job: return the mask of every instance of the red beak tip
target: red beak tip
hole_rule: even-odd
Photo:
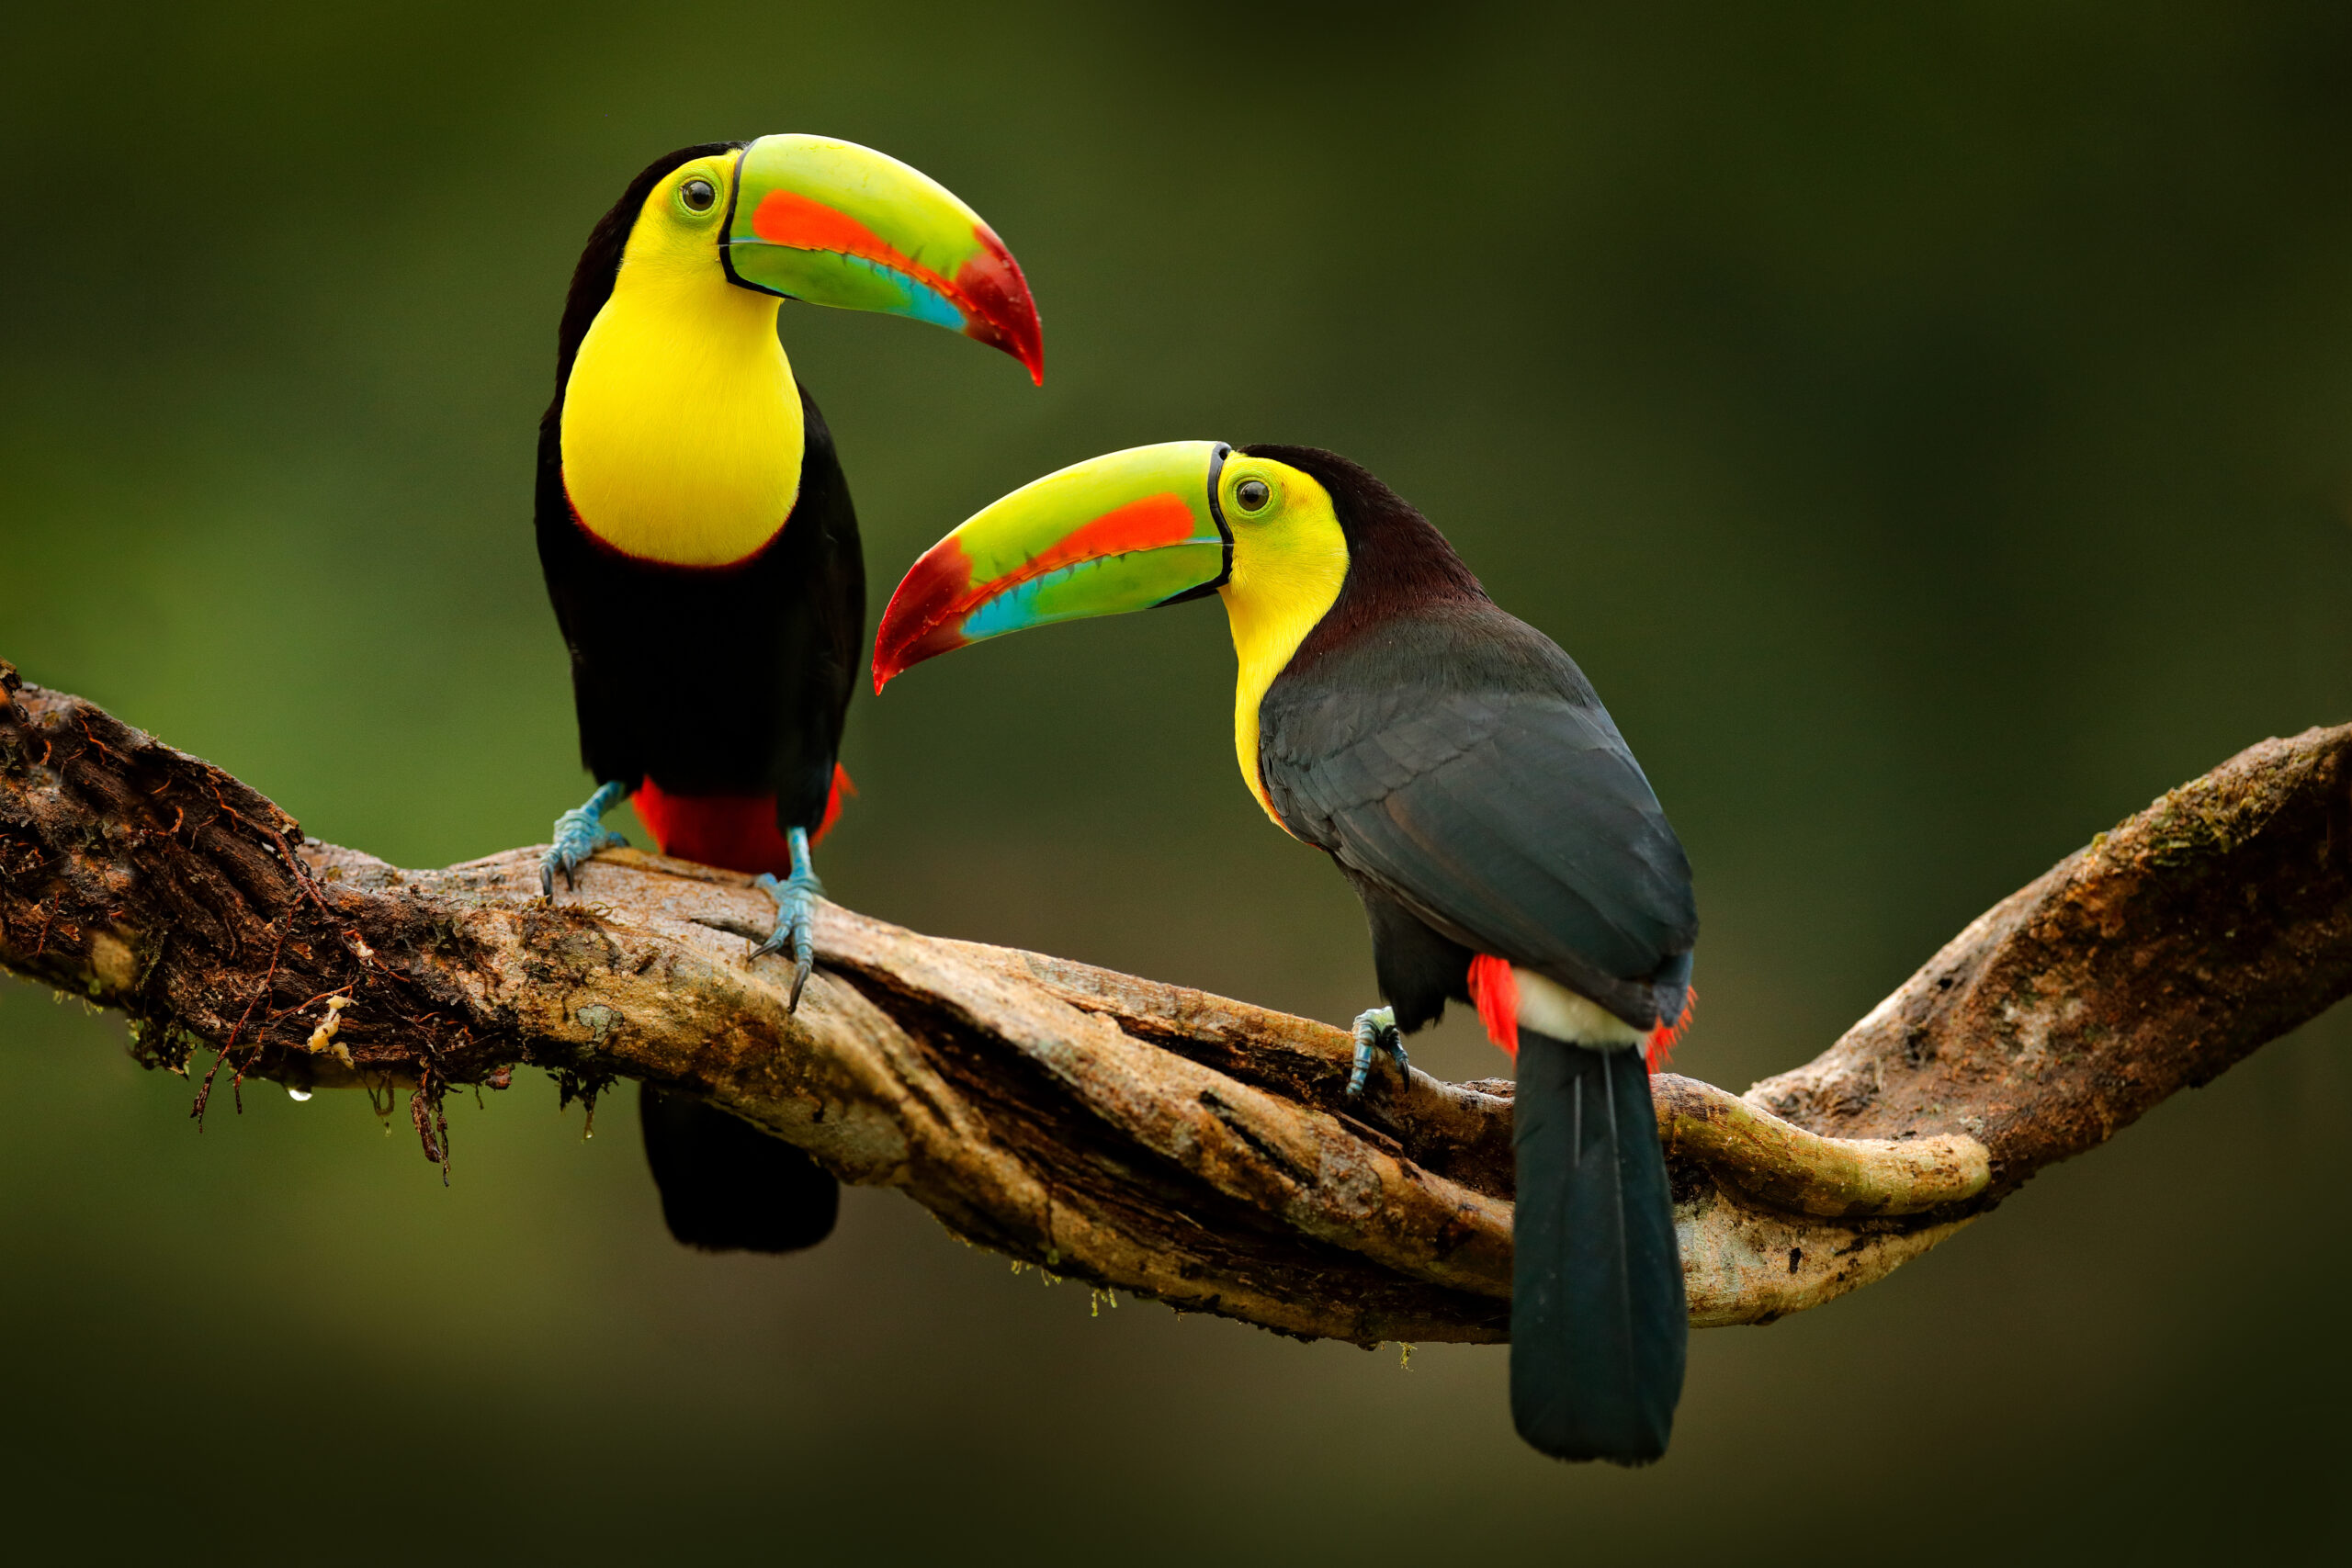
[[[1032,376],[1034,384],[1042,388],[1044,377],[1044,355],[1041,326],[1032,306],[1025,332],[1017,341],[1020,361]]]

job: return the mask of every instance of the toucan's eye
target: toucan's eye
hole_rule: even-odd
[[[709,210],[716,201],[716,189],[712,183],[704,179],[697,178],[686,181],[679,188],[680,198],[690,210],[700,213]]]
[[[1245,513],[1255,513],[1264,510],[1271,502],[1272,494],[1270,486],[1261,479],[1244,479],[1237,487],[1235,496],[1238,508]]]

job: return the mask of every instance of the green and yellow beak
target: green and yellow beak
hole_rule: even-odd
[[[947,327],[1013,355],[1042,384],[1042,332],[1035,306],[1018,264],[994,232],[970,208],[928,175],[882,153],[847,141],[805,134],[778,134],[752,141],[739,154],[721,244],[729,278],[741,287],[818,304],[906,316]]]
[[[878,629],[874,660],[875,690],[916,663],[988,637],[1051,623],[1140,610],[1199,596],[1225,583],[1231,574],[1233,540],[1219,487],[1230,447],[1222,442],[1187,441],[1137,447],[1091,459],[1035,480],[972,516],[922,556],[896,589]]]

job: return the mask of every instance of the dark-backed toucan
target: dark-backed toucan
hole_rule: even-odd
[[[1184,441],[1114,453],[1036,480],[965,522],[914,565],[885,611],[874,659],[876,687],[920,660],[1011,630],[1221,594],[1237,649],[1236,749],[1243,778],[1277,827],[1331,855],[1365,906],[1384,1008],[1360,1017],[1351,1093],[1360,1093],[1376,1050],[1406,1067],[1400,1035],[1435,1021],[1450,999],[1468,1000],[1518,1065],[1512,1405],[1521,1434],[1546,1454],[1639,1464],[1663,1454],[1683,1378],[1688,1318],[1668,1179],[1653,1117],[1647,1070],[1686,1015],[1697,922],[1687,859],[1643,772],[1579,668],[1550,638],[1498,608],[1430,522],[1354,462],[1314,448]]]
[[[601,818],[629,795],[665,853],[758,874],[778,903],[778,922],[759,953],[793,949],[795,1006],[811,966],[809,848],[840,805],[838,750],[864,640],[865,584],[855,517],[829,429],[795,376],[776,334],[784,299],[928,320],[1006,351],[1042,379],[1040,321],[1019,266],[991,230],[949,191],[909,165],[853,143],[802,134],[682,148],[643,169],[595,227],[576,269],[560,324],[556,395],[540,425],[536,506],[538,551],[571,661],[583,762],[600,784],[586,804],[560,817],[541,873],[548,894],[599,849],[621,842]],[[793,1147],[705,1105],[647,1087],[641,1103],[646,1146],[673,1235],[696,1247],[779,1251],[811,1245],[831,1231],[839,1195],[832,1179]]]

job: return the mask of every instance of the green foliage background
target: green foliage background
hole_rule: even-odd
[[[2352,17],[2324,4],[1358,7],[1230,5],[652,7],[470,3],[15,10],[0,63],[0,654],[246,776],[322,837],[435,865],[533,840],[585,789],[528,526],[530,456],[562,288],[589,223],[652,154],[705,138],[820,130],[888,149],[971,200],[1024,262],[1046,319],[1047,385],[944,333],[788,308],[786,343],[840,434],[881,593],[925,543],[1001,491],[1096,451],[1176,436],[1314,441],[1360,457],[1441,522],[1506,605],[1559,636],[1601,687],[1690,844],[1703,902],[1700,1018],[1678,1065],[1734,1087],[1811,1055],[1981,908],[2158,792],[2261,737],[2352,716]],[[1548,1466],[1511,1438],[1499,1350],[1313,1348],[1011,1274],[888,1192],[852,1192],[836,1241],[796,1261],[707,1260],[667,1243],[623,1098],[588,1142],[538,1078],[456,1111],[453,1188],[350,1096],[295,1105],[266,1084],[198,1134],[184,1082],[131,1066],[117,1023],[0,982],[0,1487],[11,1545],[47,1556],[589,1562],[741,1551],[774,1560],[1307,1561],[2008,1559],[2315,1552],[2338,1520],[2349,1276],[2329,1217],[2352,1095],[2342,1010],[2021,1194],[1991,1223],[1859,1297],[1774,1327],[1700,1336],[1674,1454],[1638,1475]],[[1233,776],[1222,617],[1204,606],[1017,638],[931,667],[854,711],[848,761],[865,794],[822,859],[839,897],[928,931],[1039,946],[1340,1020],[1370,992],[1359,914],[1336,877],[1267,827]],[[1459,1076],[1498,1070],[1481,1041],[1449,1027],[1424,1059]]]

